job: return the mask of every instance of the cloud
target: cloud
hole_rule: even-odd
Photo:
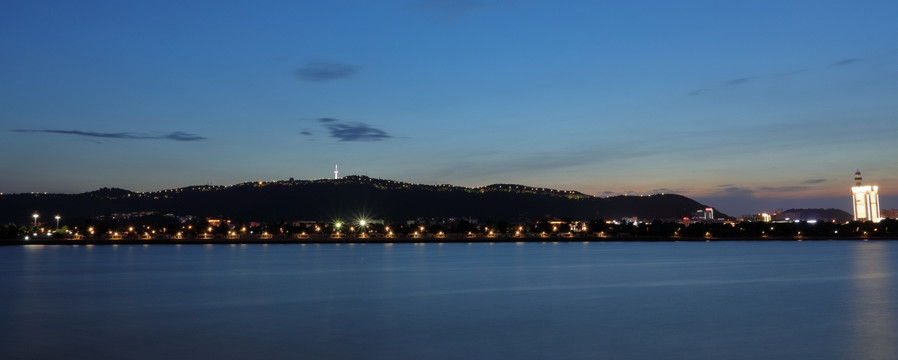
[[[363,123],[356,123],[346,122],[331,118],[321,118],[317,120],[330,132],[330,137],[338,139],[340,141],[381,141],[393,137],[384,131]]]
[[[726,87],[740,85],[745,84],[751,81],[757,77],[744,77],[742,78],[738,78],[730,80],[724,83],[722,86]]]
[[[799,70],[794,70],[776,74],[770,75],[772,77],[776,79],[779,79],[788,77],[796,75],[803,73],[807,71],[806,69],[797,69]]]
[[[723,89],[729,87],[744,85],[750,82],[766,80],[782,79],[809,71],[808,69],[801,69],[775,73],[763,75],[742,77],[729,80],[724,82],[720,85],[707,88],[698,89],[690,91],[688,94],[692,96],[698,96],[710,91]],[[865,58],[848,58],[831,63],[829,67],[837,67],[850,65],[869,60]]]
[[[204,140],[207,138],[194,134],[187,133],[181,132],[173,132],[166,135],[161,136],[157,137],[145,137],[148,139],[166,139],[178,141],[195,141]]]
[[[10,132],[25,133],[46,133],[72,135],[95,138],[121,139],[136,140],[154,139],[161,140],[186,141],[196,141],[205,140],[205,137],[194,134],[177,131],[161,135],[154,135],[128,132],[110,133],[91,132],[75,130],[62,130],[46,129],[42,130],[26,129],[15,129]]]
[[[425,10],[436,14],[448,20],[455,20],[485,5],[481,2],[468,0],[424,0],[418,3],[419,7]]]
[[[723,83],[720,85],[710,88],[699,89],[691,91],[688,95],[696,96],[701,95],[706,92],[719,89],[728,87],[732,87],[746,84],[758,78],[758,76],[754,76],[750,77],[745,77],[732,79]]]
[[[759,192],[769,192],[784,193],[802,191],[812,189],[810,185],[822,183],[826,181],[825,179],[810,179],[803,182],[804,185],[779,186],[777,187],[767,186],[755,188],[742,187],[737,185],[731,184],[717,185],[717,191],[713,192],[710,196],[715,197],[719,197],[723,196],[728,197],[736,196],[741,197],[753,197]]]
[[[303,80],[313,82],[327,82],[347,78],[354,75],[359,71],[356,67],[351,65],[332,62],[312,62],[306,64],[298,69],[295,72],[298,77]]]
[[[791,186],[769,187],[764,187],[758,188],[763,191],[778,192],[789,192],[806,190],[810,187],[801,185],[795,185]]]
[[[580,148],[574,148],[566,150],[548,151],[509,152],[492,146],[488,149],[480,148],[475,146],[460,148],[453,153],[443,155],[447,159],[441,167],[428,174],[435,179],[440,179],[450,177],[474,179],[479,178],[516,178],[532,176],[534,169],[543,172],[574,167],[592,166],[609,162],[641,158],[655,154],[659,151],[653,147],[657,144],[650,144],[637,148],[605,144],[600,145],[590,144]]]
[[[301,135],[308,136],[312,136],[313,134],[312,132],[307,130],[304,130],[300,132]]]
[[[719,185],[718,187],[720,190],[714,196],[736,196],[751,197],[755,192],[755,190],[748,188],[742,187],[732,184],[727,184],[723,185]]]
[[[848,58],[836,62],[830,65],[834,67],[843,66],[854,64],[866,60],[862,58]]]
[[[691,91],[688,95],[696,96],[701,95],[706,92],[719,89],[728,87],[732,87],[746,84],[758,78],[758,76],[753,76],[749,77],[744,77],[732,79],[725,82],[717,86],[710,88],[699,89]]]

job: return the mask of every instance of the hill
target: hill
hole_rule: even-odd
[[[843,210],[832,208],[827,209],[815,208],[809,209],[789,209],[784,211],[777,216],[777,219],[795,219],[806,220],[833,221],[841,222],[850,221],[854,219],[853,215]]]
[[[249,182],[228,186],[196,186],[152,192],[137,192],[107,188],[80,194],[9,194],[0,196],[0,221],[20,223],[31,220],[31,214],[36,211],[41,214],[60,214],[70,219],[92,217],[117,213],[153,212],[204,217],[225,217],[237,220],[267,222],[301,220],[320,220],[363,217],[399,221],[421,218],[469,218],[500,220],[535,219],[545,217],[580,219],[617,219],[625,217],[637,217],[641,219],[679,219],[707,206],[683,196],[672,194],[644,196],[619,196],[599,198],[573,191],[565,191],[510,184],[498,184],[475,188],[446,185],[422,185],[358,176],[348,176],[337,180],[291,180],[268,182]]]

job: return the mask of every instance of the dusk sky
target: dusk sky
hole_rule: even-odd
[[[242,181],[327,178],[338,163],[342,175],[356,174],[416,183],[473,186],[507,183],[580,191],[592,195],[679,193],[736,215],[794,207],[835,207],[850,211],[854,170],[861,169],[866,184],[879,184],[883,209],[898,207],[898,1],[624,1],[612,2],[507,0],[297,1],[6,1],[0,4],[0,192],[84,192],[107,186],[145,192],[201,184],[231,185]]]

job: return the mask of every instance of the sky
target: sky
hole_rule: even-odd
[[[0,7],[0,193],[78,193],[105,187],[150,191],[202,184],[230,185],[245,181],[331,178],[336,163],[340,172],[415,183],[472,186],[506,183],[579,191],[593,195],[678,193],[735,215],[792,208],[834,207],[850,211],[854,170],[861,169],[866,184],[879,184],[882,208],[898,207],[898,1],[632,1],[620,2],[507,0],[293,1],[6,1]]]

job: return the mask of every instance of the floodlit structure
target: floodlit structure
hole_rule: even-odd
[[[335,181],[336,180],[340,177],[338,177],[339,172],[338,169],[338,165],[335,164],[334,177]]]
[[[862,185],[862,176],[858,169],[855,174],[855,186],[852,187],[854,206],[854,220],[859,221],[871,221],[878,222],[881,220],[881,216],[878,193],[878,186],[874,185]]]

